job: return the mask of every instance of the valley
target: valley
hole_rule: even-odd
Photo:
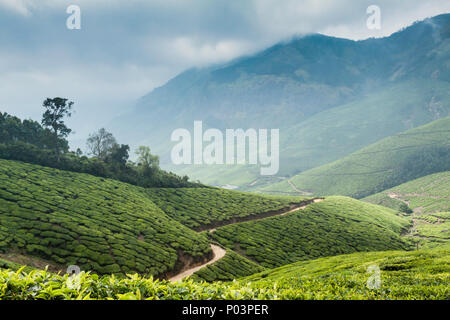
[[[224,62],[188,69],[143,96],[105,129],[101,127],[87,137],[85,150],[72,150],[68,139],[74,128],[69,127],[74,101],[59,97],[44,99],[41,122],[0,112],[0,300],[450,300],[450,13],[424,19],[384,37],[353,40],[318,34],[295,36],[255,53]]]

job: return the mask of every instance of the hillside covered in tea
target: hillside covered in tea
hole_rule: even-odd
[[[234,250],[264,267],[271,268],[298,261],[361,251],[406,250],[411,248],[410,240],[400,236],[407,231],[411,224],[408,219],[398,216],[396,211],[380,206],[369,204],[346,197],[328,197],[323,201],[306,206],[306,208],[280,216],[259,220],[239,223],[218,228],[210,234],[211,239],[230,249]]]
[[[301,173],[289,179],[260,189],[261,192],[276,193],[285,192],[289,193],[303,191],[316,195],[344,195],[358,198],[362,198],[382,191],[412,180],[431,174],[450,170],[450,148],[449,144],[450,124],[450,116],[443,119],[434,121],[428,124],[384,139],[336,161]]]

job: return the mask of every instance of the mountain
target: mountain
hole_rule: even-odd
[[[295,193],[302,192],[318,195],[345,195],[360,198],[382,191],[411,180],[433,173],[450,170],[450,116],[384,139],[336,161],[301,173],[286,181],[263,187],[260,191],[271,193]]]
[[[245,188],[260,184],[270,183],[279,177],[261,179],[257,166],[175,166],[170,163],[171,134],[174,129],[185,128],[192,131],[193,120],[202,120],[204,128],[232,129],[243,128],[280,128],[280,167],[279,176],[290,176],[335,160],[388,136],[422,125],[450,114],[450,101],[448,93],[450,89],[450,14],[445,14],[419,22],[386,38],[355,41],[319,35],[309,35],[278,44],[252,56],[239,58],[228,63],[184,72],[140,99],[133,112],[118,119],[111,125],[111,129],[124,141],[134,141],[134,145],[147,144],[157,153],[162,155],[161,162],[164,167],[214,185],[230,184]]]

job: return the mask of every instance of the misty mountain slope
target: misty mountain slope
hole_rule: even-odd
[[[226,169],[219,177],[209,178],[212,171],[205,173],[203,168],[177,168],[170,166],[171,132],[180,127],[192,130],[194,120],[202,120],[205,128],[279,128],[281,143],[281,164],[280,175],[290,175],[335,160],[379,139],[448,115],[448,87],[450,66],[449,13],[419,22],[386,38],[355,41],[319,35],[311,35],[278,44],[253,56],[240,58],[223,65],[188,70],[140,99],[134,111],[116,120],[111,127],[122,140],[133,141],[133,145],[148,144],[155,152],[161,154],[162,165],[178,172],[187,173],[208,183],[248,185],[258,177],[258,168]],[[355,142],[342,139],[324,156],[317,153],[302,159],[302,148],[309,149],[308,135],[303,135],[298,127],[301,123],[315,115],[325,115],[328,110],[353,103],[358,105],[351,111],[363,115],[369,98],[376,102],[378,92],[380,96],[377,103],[384,105],[395,99],[405,102],[395,115],[388,117],[399,121],[387,123],[382,131],[387,134]],[[342,136],[366,135],[363,129],[351,126],[347,129],[344,124]],[[429,115],[418,114],[414,121],[405,106],[429,110]],[[317,148],[326,148],[328,136],[326,127],[317,129],[316,135],[324,137],[326,144]],[[340,124],[347,119],[348,114],[343,113],[332,121]],[[368,126],[378,126],[379,119],[367,117]],[[435,81],[439,86],[427,85],[428,81]],[[398,90],[389,95],[385,93],[393,88]],[[231,179],[227,178],[227,172],[231,173]],[[441,93],[435,94],[435,87]]]
[[[285,134],[281,136],[280,165],[279,175],[285,175],[289,176],[336,160],[384,138],[446,116],[450,115],[450,84],[443,81],[434,80],[426,81],[421,79],[405,81],[366,95],[357,101],[327,110],[310,117],[306,120],[284,130]],[[260,178],[257,168],[249,166],[205,166],[191,165],[176,171],[180,173],[188,175],[203,182],[218,185],[225,180],[229,183],[251,190],[271,181],[276,184],[280,179],[274,178]]]
[[[264,187],[259,190],[272,193],[295,191],[292,186],[317,195],[346,195],[359,198],[374,194],[414,179],[434,173],[450,170],[450,116],[382,140],[336,161],[301,173],[291,178],[289,183],[285,181]]]

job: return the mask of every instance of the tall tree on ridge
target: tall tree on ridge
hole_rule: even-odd
[[[59,139],[63,139],[67,137],[72,131],[72,130],[65,125],[64,121],[64,117],[70,117],[72,108],[74,103],[65,98],[56,97],[52,99],[48,98],[43,102],[43,106],[46,110],[43,115],[41,123],[43,126],[48,128],[52,131],[53,135],[53,146],[58,162],[60,158],[60,150]]]

